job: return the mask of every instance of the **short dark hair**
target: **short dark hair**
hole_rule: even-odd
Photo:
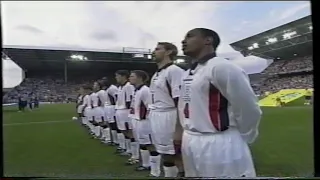
[[[134,70],[130,72],[135,74],[135,75],[143,80],[143,82],[147,82],[149,80],[149,76],[148,73],[144,72],[146,71],[140,70]]]
[[[114,73],[122,76],[125,76],[126,78],[130,78],[129,77],[130,74],[128,70],[118,70]]]
[[[202,35],[204,37],[209,37],[213,39],[212,45],[215,50],[217,49],[217,48],[220,44],[220,38],[217,32],[214,31],[210,29],[204,28],[196,28],[193,30],[195,30],[199,31]]]
[[[167,42],[158,42],[158,45],[162,45],[165,49],[165,50],[169,51],[173,51],[172,52],[169,56],[171,60],[174,60],[176,57],[178,53],[178,49],[177,48],[174,44]]]
[[[109,86],[109,82],[108,79],[104,78],[98,81],[98,82],[101,88]]]

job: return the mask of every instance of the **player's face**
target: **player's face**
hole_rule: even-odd
[[[135,85],[138,83],[138,78],[135,73],[131,73],[129,78],[130,84]]]
[[[154,61],[158,63],[159,62],[161,62],[164,58],[166,56],[167,52],[163,45],[157,45],[153,52],[152,53],[152,57]]]
[[[182,50],[184,54],[184,55],[191,56],[200,52],[200,50],[204,47],[205,43],[205,39],[198,30],[191,30],[186,34],[184,39],[182,42]]]
[[[94,82],[93,87],[93,88],[95,91],[100,89],[99,83],[98,82]]]
[[[125,81],[125,77],[118,74],[115,74],[115,78],[117,83],[123,83]]]

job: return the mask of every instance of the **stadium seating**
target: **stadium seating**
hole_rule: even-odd
[[[302,57],[291,60],[279,60],[274,62],[267,68],[262,73],[264,77],[259,84],[255,84],[253,87],[257,95],[261,95],[265,92],[276,92],[282,89],[298,89],[313,88],[313,75],[309,72],[313,70],[313,66],[312,61],[313,57],[311,56]],[[286,75],[285,77],[277,76],[279,75]]]

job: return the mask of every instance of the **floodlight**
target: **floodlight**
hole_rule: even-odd
[[[254,48],[258,48],[259,47],[258,43],[255,43],[251,46]]]
[[[291,31],[293,32],[290,32],[283,34],[283,39],[289,39],[293,36],[297,34],[297,32],[295,31]]]
[[[269,38],[267,41],[267,42],[272,43],[274,43],[278,41],[277,38]]]
[[[88,60],[88,58],[82,55],[76,54],[74,54],[69,57],[73,60]]]

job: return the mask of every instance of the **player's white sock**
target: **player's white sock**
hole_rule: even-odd
[[[157,156],[150,156],[150,159],[151,175],[158,177],[159,177],[161,172],[160,169],[161,156],[159,155]]]
[[[105,128],[104,131],[104,137],[105,141],[111,141],[110,132],[110,128]]]
[[[92,122],[91,124],[90,121],[88,125],[89,125],[90,132],[93,133],[94,133],[93,128]]]
[[[111,130],[111,134],[113,141],[113,142],[117,144],[118,143],[117,132],[116,130]]]
[[[125,149],[125,138],[123,134],[121,133],[116,134],[118,135],[118,139],[119,147],[123,149]]]
[[[131,143],[130,139],[125,139],[125,143],[126,151],[127,153],[131,153]]]
[[[139,146],[138,142],[132,142],[130,143],[131,147],[132,157],[131,158],[135,159],[139,159]]]
[[[95,135],[98,136],[100,135],[100,126],[95,126]]]
[[[140,149],[142,164],[143,167],[150,167],[150,154],[148,150],[142,150]]]
[[[163,165],[164,173],[164,177],[177,177],[178,173],[178,168],[175,166],[168,167],[164,166]]]

